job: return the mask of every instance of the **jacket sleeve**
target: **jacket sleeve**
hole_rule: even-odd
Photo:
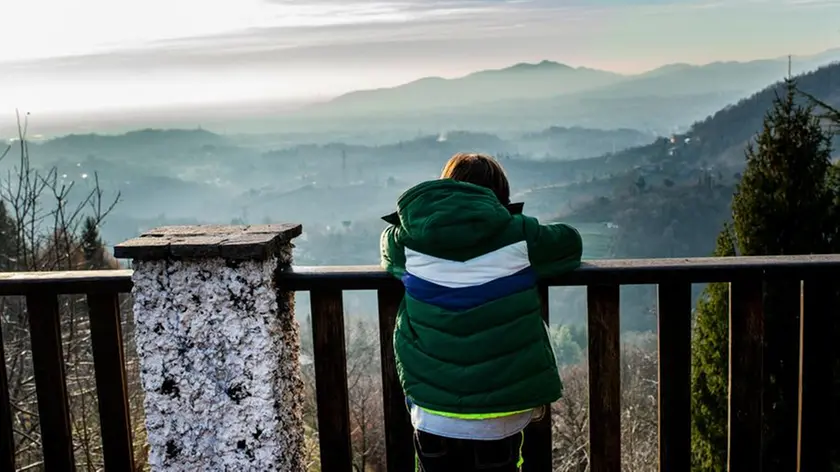
[[[582,252],[582,240],[578,231],[571,226],[561,223],[542,225],[533,217],[524,217],[524,230],[528,246],[530,263],[539,277],[550,277],[564,274],[578,268],[581,262]]]
[[[400,227],[395,225],[389,225],[383,232],[380,239],[381,266],[392,275],[397,278],[402,278],[405,272],[405,255],[404,248],[399,241],[399,237]]]

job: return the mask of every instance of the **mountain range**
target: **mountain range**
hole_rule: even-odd
[[[501,69],[479,71],[457,78],[427,77],[395,87],[351,92],[309,109],[334,114],[384,112],[402,113],[408,110],[419,110],[455,107],[512,100],[557,98],[563,96],[622,98],[653,96],[664,97],[719,93],[751,93],[784,76],[787,72],[788,57],[740,62],[715,62],[703,65],[671,64],[637,75],[623,75],[612,72],[581,67],[577,68],[547,60],[537,63],[521,63]],[[840,60],[840,48],[814,55],[791,58],[791,73],[796,74],[809,71],[827,63]]]
[[[457,78],[426,77],[397,87],[352,92],[323,103],[312,105],[279,120],[284,129],[317,124],[343,129],[352,128],[402,127],[428,130],[467,129],[495,132],[541,129],[551,126],[584,126],[592,128],[633,128],[650,132],[663,133],[684,130],[687,125],[786,76],[789,72],[797,74],[813,70],[820,66],[840,60],[840,48],[809,56],[767,59],[744,62],[715,62],[703,65],[671,64],[637,75],[623,75],[608,71],[573,67],[548,60],[537,63],[521,63],[502,69],[481,71]]]
[[[275,134],[304,135],[318,141],[351,138],[363,142],[411,138],[420,134],[432,134],[465,129],[502,135],[507,133],[522,134],[556,126],[607,129],[635,129],[648,134],[668,134],[685,131],[690,124],[708,117],[722,108],[788,75],[788,57],[739,62],[715,62],[703,65],[671,64],[633,75],[567,65],[547,60],[535,63],[521,63],[499,69],[478,71],[459,78],[426,77],[395,87],[351,92],[328,101],[291,110],[270,100],[226,106],[203,104],[188,108],[136,111],[127,110],[114,114],[87,113],[70,117],[38,116],[36,124],[37,132],[49,135],[94,132],[119,132],[148,127],[191,128],[199,125],[224,134]],[[813,55],[791,57],[790,71],[795,75],[840,60],[839,48]],[[0,131],[13,136],[14,128],[0,127]]]
[[[396,87],[352,92],[333,99],[326,106],[331,113],[370,113],[388,110],[429,109],[471,105],[496,101],[540,98],[567,93],[581,92],[615,84],[623,80],[624,76],[611,72],[586,68],[576,68],[555,62],[545,60],[536,64],[522,63],[501,69],[478,71],[461,78],[449,79],[438,77],[427,77]]]

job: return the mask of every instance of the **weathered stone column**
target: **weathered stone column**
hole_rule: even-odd
[[[301,233],[301,225],[258,225],[250,226],[192,226],[159,228],[115,247],[115,258],[134,260],[133,291],[137,349],[140,360],[151,471],[299,471],[303,469],[302,383],[299,365],[299,332],[294,316],[293,294],[279,290],[275,281],[278,270],[292,263],[292,239]]]

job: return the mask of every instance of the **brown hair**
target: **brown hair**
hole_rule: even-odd
[[[504,170],[497,160],[487,155],[476,153],[458,153],[451,157],[444,167],[441,175],[441,179],[451,179],[475,184],[492,190],[502,204],[507,206],[510,202],[510,192],[509,183]]]

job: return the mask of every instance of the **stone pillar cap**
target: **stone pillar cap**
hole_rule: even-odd
[[[264,260],[276,254],[282,246],[301,234],[303,227],[299,224],[265,224],[261,225],[209,225],[165,226],[145,232],[140,237],[129,240],[115,246],[114,257],[118,259],[152,260],[167,259],[200,259],[220,257],[229,260]]]

